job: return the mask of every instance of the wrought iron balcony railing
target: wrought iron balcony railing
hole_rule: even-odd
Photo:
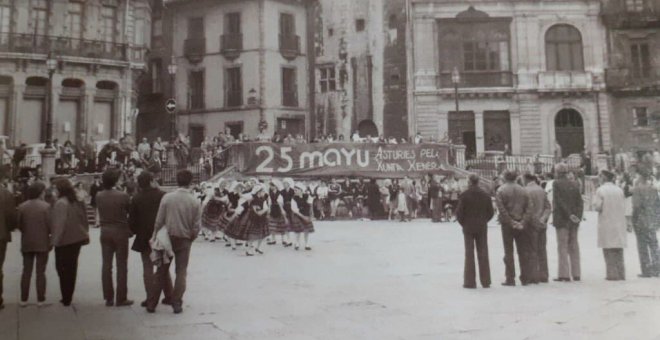
[[[129,60],[128,45],[126,44],[105,41],[93,40],[79,39],[67,37],[16,33],[0,33],[0,52],[47,54],[51,52],[60,56],[67,56],[91,58],[110,59],[126,61]],[[136,58],[145,57],[143,53],[131,54],[131,61]]]
[[[241,51],[243,48],[243,35],[239,33],[237,34],[223,34],[221,37],[221,52],[232,51]]]
[[[206,53],[206,40],[203,38],[191,38],[184,41],[184,54],[188,60],[194,63],[197,63],[201,61]]]
[[[459,86],[460,88],[497,87],[513,87],[513,76],[511,71],[482,71],[476,72],[461,72]],[[454,84],[452,81],[452,76],[451,72],[442,72],[437,79],[437,88],[453,88]]]
[[[651,67],[647,69],[638,69],[625,67],[623,68],[611,68],[606,70],[605,77],[607,87],[611,89],[640,89],[650,87],[656,87],[660,86],[660,68],[655,68]]]
[[[281,54],[287,59],[292,59],[296,57],[300,52],[300,37],[297,35],[285,35],[279,34],[279,46]]]

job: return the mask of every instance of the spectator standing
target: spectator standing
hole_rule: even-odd
[[[544,189],[538,185],[536,176],[530,174],[526,174],[523,179],[525,184],[525,189],[531,201],[529,216],[530,218],[528,222],[529,226],[528,230],[530,241],[530,272],[533,282],[540,282],[547,283],[549,275],[548,270],[546,245],[547,241],[547,221],[552,211],[551,206]]]
[[[46,284],[46,277],[45,272],[49,254],[51,247],[50,236],[51,232],[50,215],[50,205],[44,201],[45,184],[41,182],[34,182],[27,189],[27,200],[20,205],[17,210],[18,221],[17,225],[21,233],[21,250],[23,257],[23,270],[21,280],[21,299],[20,304],[22,307],[26,306],[28,301],[31,278],[36,259],[36,286],[38,306],[41,306],[45,302]]]
[[[147,138],[143,138],[141,143],[138,146],[137,150],[142,160],[149,160],[151,152],[151,147],[149,143],[148,142]]]
[[[558,276],[554,281],[566,282],[570,282],[572,277],[574,281],[580,281],[581,268],[580,267],[580,255],[578,239],[578,229],[582,218],[583,210],[583,202],[578,184],[568,178],[568,169],[565,163],[560,163],[555,166],[556,177],[552,184],[552,191],[554,207],[553,212],[553,223],[556,229],[557,235],[558,257]]]
[[[3,268],[7,246],[7,242],[11,242],[11,231],[15,228],[16,210],[15,199],[11,192],[0,182],[0,309],[4,309],[3,292]],[[4,180],[1,177],[0,180]]]
[[[640,173],[633,191],[633,228],[636,236],[639,259],[641,267],[641,273],[639,276],[644,278],[660,276],[660,261],[658,251],[658,244],[656,232],[659,221],[658,219],[660,210],[660,199],[658,196],[658,192],[653,186],[650,174]]]
[[[476,288],[475,258],[475,247],[478,260],[480,281],[483,288],[489,288],[491,284],[488,250],[487,233],[487,223],[491,220],[494,215],[494,211],[492,203],[491,196],[479,187],[479,177],[473,174],[469,176],[470,187],[460,196],[456,214],[457,218],[463,230],[465,249],[464,282],[463,287],[470,289]]]
[[[103,190],[96,195],[96,202],[99,212],[101,231],[100,241],[102,252],[102,277],[103,295],[107,306],[127,306],[132,305],[133,301],[127,299],[127,277],[128,245],[131,234],[128,222],[129,204],[130,199],[128,194],[115,189],[120,176],[120,171],[112,169],[104,171],[102,178]],[[117,283],[116,297],[112,276],[113,260],[116,256],[116,276]]]
[[[176,277],[171,300],[174,313],[178,314],[182,312],[182,299],[186,289],[187,271],[192,243],[198,235],[201,225],[201,206],[199,202],[193,195],[190,188],[193,178],[192,173],[188,170],[180,170],[177,174],[178,189],[165,195],[162,200],[158,211],[154,228],[154,239],[160,229],[165,228],[170,239],[176,263]],[[149,298],[147,302],[147,311],[153,313],[169,272],[170,263],[164,263],[158,268],[156,281],[153,294],[149,294]]]
[[[624,203],[625,199],[623,190],[614,184],[615,176],[612,172],[606,170],[602,170],[599,176],[602,185],[597,189],[595,196],[594,203],[595,210],[598,212],[598,246],[603,249],[606,266],[606,280],[616,281],[625,280],[624,249],[626,246],[626,224]]]
[[[65,307],[71,304],[75,288],[78,265],[78,259],[82,245],[89,245],[88,224],[84,203],[78,201],[73,187],[71,183],[68,179],[56,179],[54,183],[58,196],[51,210],[52,240],[52,244],[55,248],[55,265],[58,273],[62,298],[60,301]]]
[[[502,235],[505,255],[504,257],[506,280],[502,285],[507,286],[515,286],[514,242],[517,251],[521,275],[520,276],[521,283],[524,285],[531,283],[529,260],[530,254],[530,243],[528,230],[529,226],[526,225],[530,208],[529,198],[526,192],[520,185],[516,184],[517,174],[512,171],[506,171],[504,174],[505,183],[497,189],[496,200],[499,213],[499,219],[502,229]]]
[[[135,195],[131,201],[129,215],[129,222],[131,231],[136,235],[131,249],[141,254],[141,258],[143,266],[143,280],[147,299],[142,303],[142,307],[147,307],[147,301],[149,301],[149,295],[155,291],[151,288],[156,284],[156,276],[154,270],[154,264],[150,257],[151,253],[151,249],[149,241],[153,234],[156,217],[162,198],[166,194],[159,189],[152,174],[147,171],[143,171],[138,177],[139,192]],[[171,298],[173,287],[169,271],[165,275],[163,288],[165,297],[163,304],[171,304]],[[155,297],[155,301],[158,302],[159,297]]]

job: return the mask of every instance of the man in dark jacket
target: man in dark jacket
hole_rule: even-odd
[[[492,218],[494,214],[492,203],[491,196],[479,187],[479,176],[472,174],[469,178],[470,187],[460,196],[456,214],[457,218],[463,229],[465,248],[464,288],[472,289],[476,288],[474,251],[476,247],[479,269],[479,275],[482,287],[489,288],[491,283],[488,252],[487,235],[487,224]]]
[[[515,278],[514,243],[517,251],[520,269],[520,279],[522,284],[526,285],[533,282],[529,271],[529,253],[530,249],[529,244],[528,234],[526,230],[529,210],[529,201],[527,193],[520,185],[516,184],[517,174],[512,171],[506,171],[504,174],[505,183],[497,189],[496,200],[502,232],[505,255],[504,259],[506,280],[503,284],[505,286],[515,286]]]
[[[131,231],[135,235],[135,239],[131,249],[140,253],[143,265],[143,278],[147,299],[154,290],[152,288],[155,283],[155,278],[154,264],[150,258],[151,252],[151,248],[149,242],[152,236],[156,217],[161,200],[165,193],[157,188],[153,175],[147,171],[143,171],[138,177],[139,192],[132,199],[129,211],[129,223]],[[164,286],[164,304],[171,304],[170,300],[173,287],[168,271]],[[143,307],[147,307],[146,300],[142,304]]]
[[[579,187],[577,183],[567,178],[568,170],[566,164],[559,164],[555,167],[556,179],[553,183],[553,223],[557,232],[558,254],[558,277],[554,281],[566,282],[570,282],[572,277],[574,281],[580,281],[580,259],[578,238],[577,234],[579,225],[582,218],[583,210],[583,202]]]
[[[3,292],[3,268],[7,246],[7,242],[11,242],[11,231],[15,228],[16,216],[16,208],[14,196],[4,187],[4,179],[0,177],[0,309],[4,309]]]
[[[551,206],[546,194],[545,190],[538,185],[536,176],[532,174],[525,174],[523,179],[525,186],[525,190],[529,197],[531,204],[529,215],[530,219],[528,222],[529,228],[527,229],[530,240],[530,269],[533,282],[539,282],[548,283],[548,270],[546,244],[547,242],[546,236],[547,222],[551,212]]]

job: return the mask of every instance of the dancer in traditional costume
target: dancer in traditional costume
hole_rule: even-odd
[[[281,193],[281,183],[275,179],[271,181],[268,194],[270,203],[269,224],[270,234],[268,244],[273,245],[277,243],[276,236],[279,235],[283,245],[289,240],[285,241],[284,236],[287,232],[289,228],[289,222],[283,209],[284,203],[284,199]]]
[[[294,192],[295,194],[291,202],[291,209],[292,213],[291,224],[291,229],[296,235],[296,239],[295,250],[299,250],[300,246],[300,238],[302,234],[304,237],[304,249],[309,251],[312,248],[308,245],[309,237],[309,233],[315,232],[311,216],[312,209],[311,205],[308,201],[308,195],[304,194],[306,189],[304,185],[300,183],[296,184]]]
[[[230,201],[236,201],[236,197],[238,194],[238,200],[232,214],[227,216],[227,226],[225,231],[225,235],[230,238],[232,250],[236,250],[236,247],[244,244],[236,241],[247,241],[246,236],[244,231],[247,220],[247,215],[250,202],[252,198],[251,192],[245,190],[245,184],[238,182],[235,185],[232,196],[230,196]]]
[[[226,210],[227,203],[227,199],[222,200],[222,193],[219,188],[216,187],[204,206],[202,214],[202,227],[205,239],[211,242],[215,242],[219,235],[219,227],[222,216]]]
[[[283,200],[283,209],[285,213],[285,216],[289,223],[289,225],[292,221],[292,216],[291,203],[294,196],[294,191],[293,187],[295,182],[290,178],[284,178],[283,183],[284,189],[280,192],[282,196]],[[289,238],[289,231],[291,228],[289,227],[283,234],[282,243],[284,247],[288,247],[292,245]]]
[[[265,184],[257,184],[252,191],[253,197],[249,204],[249,209],[245,226],[244,237],[248,243],[248,247],[246,251],[246,256],[251,256],[255,255],[251,251],[253,248],[256,253],[263,254],[263,252],[260,248],[263,241],[270,234],[269,225],[269,217],[268,190]],[[255,248],[254,246],[255,240],[257,244]]]

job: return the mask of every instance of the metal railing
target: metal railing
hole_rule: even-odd
[[[243,48],[243,35],[239,33],[237,34],[223,34],[221,37],[221,52],[237,51],[241,51]]]
[[[459,88],[470,87],[512,87],[514,84],[513,79],[513,75],[511,71],[463,71],[461,74],[461,78],[459,84]],[[452,76],[451,72],[442,72],[437,78],[437,88],[453,88],[454,84],[452,81]]]
[[[206,40],[203,38],[189,38],[184,41],[184,53],[187,58],[200,58],[204,56],[206,52]]]
[[[609,88],[640,87],[652,86],[660,84],[660,69],[651,67],[649,69],[641,70],[636,70],[630,66],[625,68],[610,68],[606,69],[605,74],[606,83]]]
[[[300,37],[297,35],[285,35],[279,34],[279,46],[281,53],[288,55],[294,56],[300,53]]]
[[[51,52],[59,56],[69,56],[107,59],[128,60],[128,45],[120,43],[96,40],[89,40],[58,36],[14,33],[0,33],[0,52],[47,54]],[[138,57],[145,57],[142,53]]]

